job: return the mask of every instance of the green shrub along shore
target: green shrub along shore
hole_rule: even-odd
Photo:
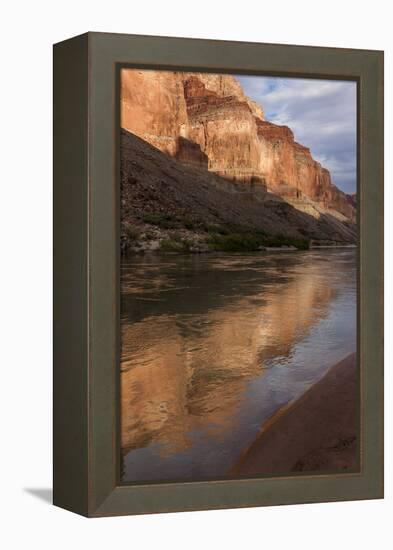
[[[247,233],[233,233],[226,235],[215,234],[208,238],[207,242],[213,250],[232,251],[255,251],[271,247],[294,247],[300,250],[308,250],[310,247],[310,242],[306,239],[293,238],[282,235],[268,236],[261,233]]]
[[[155,250],[165,252],[189,253],[196,252],[221,251],[228,252],[247,252],[260,251],[266,248],[295,248],[299,250],[308,250],[311,242],[305,238],[294,237],[282,234],[270,235],[250,226],[237,224],[209,223],[191,218],[159,213],[145,213],[136,224],[123,224],[121,232],[122,252]]]

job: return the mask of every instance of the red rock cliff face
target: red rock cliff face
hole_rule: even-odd
[[[221,89],[229,88],[229,84],[237,82],[233,77],[221,76],[217,86],[205,87],[210,85],[210,81],[205,82],[197,76],[190,76],[184,80],[184,94],[189,124],[187,137],[192,141],[198,143],[208,158],[208,169],[226,178],[245,183],[258,183],[264,187],[264,181],[259,166],[260,148],[257,134],[256,117],[253,112],[246,97],[234,87],[227,92],[232,95],[220,95]]]
[[[163,71],[143,71],[132,69],[123,69],[121,77],[121,126],[184,163],[206,168],[221,176],[250,186],[263,192],[267,190],[285,198],[300,208],[304,201],[311,201],[323,209],[334,211],[351,220],[355,218],[355,208],[346,195],[333,185],[329,172],[313,159],[309,149],[295,142],[293,133],[288,127],[276,125],[265,120],[262,108],[245,95],[238,81],[233,76]]]
[[[308,199],[316,203],[324,209],[336,211],[353,221],[355,215],[355,210],[345,194],[336,187],[332,182],[329,171],[318,162],[313,159],[310,150],[306,147],[294,141],[294,134],[287,126],[280,126],[257,119],[258,134],[261,148],[260,161],[260,172],[266,175],[267,186],[269,190],[289,200],[293,199],[299,203],[303,199]]]

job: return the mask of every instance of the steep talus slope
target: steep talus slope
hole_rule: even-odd
[[[208,226],[221,225],[252,228],[273,235],[287,235],[325,241],[343,243],[354,243],[356,236],[351,224],[342,222],[328,215],[321,215],[319,219],[299,211],[283,200],[269,193],[250,192],[241,184],[222,178],[203,168],[181,164],[155,147],[127,131],[121,130],[121,186],[122,208],[122,237],[127,248],[127,227],[140,228],[146,230],[154,216],[165,215],[176,221],[175,229],[186,229],[192,225],[192,232],[203,234]]]

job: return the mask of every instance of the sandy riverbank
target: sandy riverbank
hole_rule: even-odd
[[[268,422],[259,436],[243,454],[230,473],[234,475],[268,475],[287,474],[291,472],[337,472],[354,471],[358,470],[359,430],[359,384],[356,360],[356,354],[352,354],[331,368],[323,378],[294,403],[277,412]]]

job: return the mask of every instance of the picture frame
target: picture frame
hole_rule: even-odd
[[[91,517],[367,499],[383,498],[383,52],[376,51],[115,34],[90,32],[54,45],[54,293],[53,474],[54,504],[78,514]],[[358,86],[358,261],[358,356],[361,380],[361,469],[359,473],[233,479],[212,481],[141,483],[122,486],[119,482],[119,345],[120,340],[119,291],[119,106],[118,97],[120,67],[152,68],[260,75],[311,77],[357,80]]]

